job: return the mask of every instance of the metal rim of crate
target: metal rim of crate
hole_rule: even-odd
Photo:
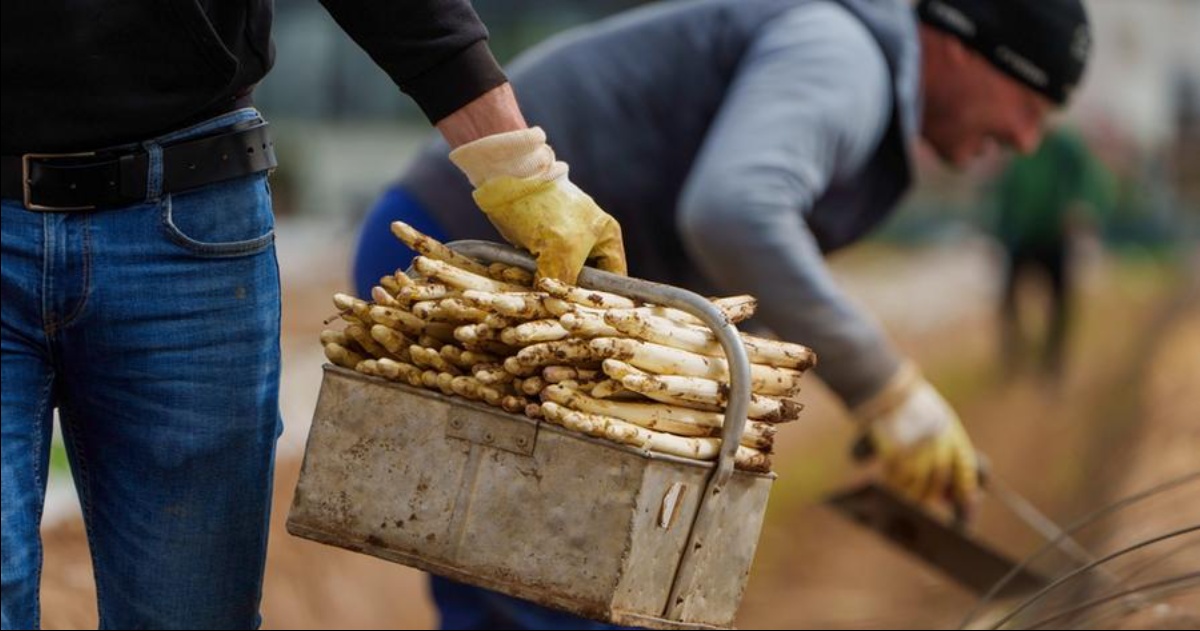
[[[726,355],[730,384],[730,392],[722,430],[722,442],[718,458],[711,472],[671,588],[664,617],[679,618],[681,605],[686,601],[680,594],[694,584],[698,576],[698,564],[694,552],[707,544],[710,532],[715,532],[723,489],[734,473],[734,457],[742,436],[748,414],[751,388],[750,366],[747,354],[736,327],[708,300],[693,292],[673,286],[615,274],[585,266],[578,277],[577,286],[614,293],[683,310],[697,317],[714,332]],[[498,262],[535,272],[537,268],[536,260],[528,254],[506,245],[477,240],[461,240],[445,244],[450,248],[469,257],[492,263]]]

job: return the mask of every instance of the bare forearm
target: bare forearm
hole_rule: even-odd
[[[510,84],[506,83],[487,92],[435,124],[452,149],[472,141],[494,134],[525,129],[527,125],[522,115]]]

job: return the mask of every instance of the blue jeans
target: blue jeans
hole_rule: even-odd
[[[561,629],[566,630],[617,629],[621,628],[579,617],[496,592],[431,575],[431,591],[440,616],[440,628],[445,629]],[[429,236],[441,241],[449,240],[446,232],[415,197],[401,186],[395,185],[387,190],[372,208],[365,219],[354,256],[354,279],[358,295],[367,296],[380,277],[408,267],[416,254],[391,235],[390,224],[394,221],[403,221]]]
[[[280,289],[273,242],[274,223],[265,172],[172,195],[161,195],[161,167],[153,167],[146,202],[117,209],[63,213],[26,211],[19,201],[2,202],[2,441],[2,629],[38,627],[42,552],[39,529],[45,493],[53,408],[57,407],[92,555],[101,628],[256,628],[267,542],[275,442],[282,427],[278,413]],[[212,132],[259,115],[247,108],[146,143],[153,166],[163,143]]]

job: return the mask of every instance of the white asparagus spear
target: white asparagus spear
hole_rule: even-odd
[[[547,295],[542,301],[544,307],[553,317],[560,317],[565,314],[572,313],[577,309],[587,309],[590,307],[585,307],[562,299]],[[604,310],[596,308],[595,312],[602,315]]]
[[[472,344],[478,345],[475,348],[482,348],[481,345],[485,342],[491,341],[500,342],[503,329],[496,328],[484,323],[472,324],[460,325],[454,329],[453,337],[465,345]]]
[[[409,352],[413,363],[418,366],[432,369],[443,373],[447,373],[454,377],[462,374],[461,370],[448,362],[441,356],[437,350],[416,344],[409,346]]]
[[[446,320],[442,318],[440,313],[436,313],[439,307],[438,300],[424,300],[415,302],[410,305],[410,310],[413,315],[425,321],[438,321],[445,322]]]
[[[333,301],[336,308],[343,312],[349,312],[361,320],[369,320],[370,317],[369,312],[371,308],[370,303],[348,294],[340,293],[335,293],[333,297]]]
[[[374,324],[369,331],[371,338],[385,348],[387,352],[387,354],[379,356],[393,358],[406,362],[409,360],[408,347],[412,342],[400,333],[382,325]]]
[[[542,390],[542,401],[551,401],[579,411],[615,417],[640,426],[685,436],[706,436],[718,431],[723,423],[724,414],[701,411],[659,403],[647,403],[599,399],[568,388],[559,384],[548,386]],[[777,431],[774,426],[756,421],[748,421],[740,441],[744,445],[759,448],[769,448]]]
[[[563,339],[571,335],[557,319],[543,319],[523,323],[503,330],[500,335],[501,341],[512,346],[525,346],[536,343]]]
[[[582,382],[595,381],[601,376],[600,372],[592,369],[574,366],[557,366],[554,365],[543,368],[542,373],[543,378],[549,383],[557,383],[568,380],[574,380]]]
[[[422,256],[414,258],[413,266],[424,277],[437,281],[459,290],[466,290],[473,289],[497,293],[508,292],[519,292],[528,290],[520,286],[493,280],[484,275],[480,275],[454,266],[448,263]]]
[[[351,369],[355,369],[357,365],[365,359],[361,354],[354,352],[339,344],[333,343],[329,343],[324,346],[325,356],[334,364],[338,366]]]
[[[746,294],[731,297],[709,299],[730,322],[736,324],[747,319],[753,315],[757,300],[753,297]],[[640,307],[639,310],[651,315],[666,318],[675,322],[688,325],[706,327],[703,321],[687,312],[675,308],[655,305],[647,307]]]
[[[458,268],[480,275],[485,275],[489,272],[487,266],[454,251],[438,241],[420,232],[404,222],[396,221],[391,224],[391,232],[411,249],[424,256],[448,263]]]
[[[475,400],[479,400],[494,406],[500,406],[505,394],[499,390],[486,385],[472,377],[464,376],[458,376],[451,379],[451,389],[457,394]]]
[[[361,348],[369,355],[374,358],[387,357],[391,355],[388,350],[373,338],[367,329],[362,326],[356,325],[348,325],[344,331],[345,335]]]
[[[531,396],[537,396],[547,384],[541,377],[535,375],[523,379],[518,390],[523,394]]]
[[[433,282],[425,282],[423,283],[416,283],[402,288],[398,295],[399,299],[407,303],[416,303],[429,300],[436,300],[444,298],[455,293],[445,284]]]
[[[481,309],[492,311],[502,316],[524,321],[549,318],[553,315],[543,306],[543,301],[548,295],[541,292],[501,293],[486,292],[477,290],[465,290],[460,297],[469,305]]]
[[[598,361],[604,358],[595,351],[586,339],[566,339],[539,343],[524,348],[517,353],[516,358],[522,365],[538,368],[549,365]],[[598,338],[602,339],[614,339],[612,338]]]
[[[687,312],[674,308],[662,306],[651,306],[638,308],[647,314],[668,319],[681,324],[702,327],[706,327],[703,321]]]
[[[730,322],[736,324],[746,320],[754,315],[757,304],[757,299],[750,295],[739,295],[737,296],[714,298],[710,300],[718,309],[722,311]]]
[[[365,359],[356,365],[355,370],[363,374],[377,377],[382,376],[377,365],[377,360],[373,359]]]
[[[505,370],[502,365],[496,364],[476,364],[472,370],[474,376],[482,383],[489,385],[494,385],[511,383],[516,376]]]
[[[388,307],[378,307],[371,307],[367,314],[371,321],[401,332],[410,337],[418,337],[425,335],[438,338],[445,343],[454,340],[454,326],[447,324],[423,320],[406,311]]]
[[[480,323],[485,321],[488,317],[489,313],[483,310],[470,306],[460,298],[455,297],[443,298],[439,303],[440,310],[449,321],[460,323],[465,323],[469,322]]]
[[[530,402],[526,397],[517,395],[505,395],[500,402],[500,406],[508,412],[517,413],[523,413],[526,407]]]
[[[410,363],[397,361],[386,358],[382,358],[377,361],[378,370],[382,377],[395,381],[404,382],[417,387],[422,387],[421,376],[422,370],[416,366]]]
[[[521,363],[516,356],[510,356],[505,359],[503,363],[504,370],[516,376],[523,377],[533,375],[539,371],[540,367],[536,365],[528,366]]]
[[[542,278],[536,283],[537,288],[563,300],[574,303],[600,309],[617,308],[631,308],[636,306],[633,300],[616,294],[572,286],[551,278]]]
[[[411,307],[411,312],[416,316],[428,322],[447,323],[456,326],[468,323],[481,323],[494,315],[466,305],[457,298],[445,298],[440,300],[431,300],[414,303]]]
[[[435,381],[436,386],[443,394],[450,395],[456,394],[452,387],[453,380],[457,375],[446,372],[438,372]]]
[[[387,275],[380,278],[379,285],[381,286],[394,298],[400,293],[402,286],[393,275]]]
[[[709,356],[724,357],[725,353],[713,332],[704,328],[685,325],[663,317],[651,315],[641,310],[610,310],[604,314],[605,321],[623,334],[656,343]],[[751,363],[804,370],[815,366],[816,358],[810,348],[800,345],[743,334],[741,337]]]
[[[391,293],[389,293],[384,287],[376,286],[371,289],[371,295],[374,302],[381,306],[397,308],[402,306]]]
[[[709,299],[730,323],[736,324],[748,319],[753,316],[757,303],[757,299],[749,295],[740,295],[731,297],[713,298]],[[669,319],[682,324],[705,326],[703,321],[687,312],[675,308],[660,306],[654,306],[645,309],[649,314]]]
[[[714,427],[719,427],[720,420],[702,416],[706,413],[680,408],[673,409],[663,404],[645,404],[608,401],[594,398],[560,384],[545,387],[541,392],[542,402],[551,401],[569,408],[587,413],[607,415],[625,420],[646,428],[657,429],[680,435],[707,436]]]
[[[624,387],[661,402],[721,412],[728,404],[729,384],[705,378],[673,375],[658,375],[645,372],[619,360],[608,359],[603,362],[604,373],[621,382]],[[798,402],[787,399],[780,399],[751,393],[748,411],[749,418],[769,422],[783,422],[797,419],[803,406]]]
[[[541,411],[544,417],[563,426],[592,436],[601,437],[652,451],[687,458],[703,460],[716,460],[720,451],[720,439],[712,437],[689,437],[677,436],[644,428],[617,418],[574,411],[552,402],[542,402]],[[765,472],[770,471],[770,461],[767,455],[757,450],[739,445],[735,455],[735,464],[738,468],[752,471]]]
[[[464,352],[462,348],[451,344],[440,346],[438,350],[439,355],[450,364],[470,372],[471,369],[475,363],[466,361],[463,357]]]
[[[347,346],[347,340],[343,331],[328,329],[324,329],[320,335],[320,340],[323,347],[325,344],[334,343],[343,346]]]
[[[463,363],[472,366],[483,364],[496,364],[501,360],[497,356],[484,352],[467,349],[462,351],[460,356]]]
[[[726,359],[705,356],[649,342],[625,338],[596,338],[591,340],[591,348],[597,354],[607,359],[617,359],[647,371],[662,374],[704,377],[719,381],[729,381]],[[773,395],[791,395],[799,390],[802,372],[791,369],[751,364],[750,371],[752,392]]]
[[[417,282],[405,272],[407,270],[399,269],[393,273],[392,278],[395,283],[401,288],[402,288]]]
[[[566,313],[559,317],[559,321],[563,329],[573,335],[581,337],[623,337],[622,333],[605,322],[604,318],[583,309],[579,309],[571,313]]]
[[[609,399],[620,396],[630,391],[625,389],[621,382],[614,379],[606,379],[595,384],[588,392],[589,395],[598,399]]]

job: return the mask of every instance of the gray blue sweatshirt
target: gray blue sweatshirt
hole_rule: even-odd
[[[631,275],[682,286],[707,294],[751,293],[760,299],[755,321],[785,339],[812,346],[819,356],[818,374],[852,407],[878,391],[901,362],[876,322],[847,300],[828,273],[822,255],[859,239],[888,215],[910,183],[909,153],[918,113],[918,41],[913,12],[904,0],[703,0],[665,3],[631,11],[551,39],[524,54],[508,70],[528,122],[543,127],[556,154],[570,165],[570,178],[622,224]],[[469,183],[448,160],[446,143],[438,141],[425,148],[400,181],[453,238],[500,238],[472,201]]]

